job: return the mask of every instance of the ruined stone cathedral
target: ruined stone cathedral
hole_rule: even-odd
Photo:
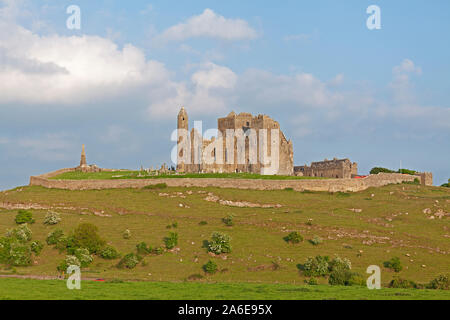
[[[188,115],[183,106],[178,115],[177,129],[178,127],[177,171],[181,173],[237,173],[241,172],[261,174],[293,175],[294,171],[293,156],[293,145],[291,140],[287,140],[282,131],[278,122],[265,115],[252,116],[249,112],[237,114],[232,112],[226,117],[218,119],[218,138],[214,137],[210,140],[204,139],[201,134],[194,127],[189,133]],[[266,155],[269,159],[276,159],[276,167],[273,160],[270,164],[261,154]],[[181,137],[180,132],[185,132],[185,136]],[[232,136],[236,132],[244,134]]]

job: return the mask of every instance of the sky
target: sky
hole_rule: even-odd
[[[326,159],[347,158],[359,163],[359,174],[367,174],[372,167],[403,168],[433,172],[436,186],[450,179],[450,41],[448,41],[450,2],[446,0],[424,1],[405,0],[389,1],[374,0],[262,1],[205,1],[33,0],[0,0],[0,190],[28,184],[29,176],[79,164],[81,145],[85,143],[88,162],[107,168],[159,167],[163,163],[171,164],[171,151],[175,144],[170,138],[176,126],[176,115],[182,105],[188,111],[191,128],[194,120],[202,120],[204,129],[217,127],[217,118],[225,116],[231,111],[267,114],[279,122],[286,137],[293,141],[295,166]],[[381,29],[368,29],[366,22],[371,15],[366,10],[371,4],[380,7]],[[67,7],[77,5],[80,9],[80,29],[69,29]]]

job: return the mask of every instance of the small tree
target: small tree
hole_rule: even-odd
[[[394,257],[388,261],[385,261],[384,263],[384,267],[391,269],[398,273],[399,272],[401,271],[403,267],[402,267],[400,259],[398,257]]]
[[[218,267],[216,263],[210,260],[202,267],[205,272],[205,273],[212,274],[216,273],[218,269]]]
[[[19,210],[17,216],[16,214],[15,220],[16,224],[24,224],[26,223],[33,224],[35,221],[32,216],[32,212],[31,211],[23,210]]]
[[[227,235],[223,233],[218,232],[214,232],[212,235],[212,239],[208,244],[208,251],[209,251],[215,254],[228,253],[232,252],[231,251],[231,243],[230,245],[231,238]]]
[[[88,249],[90,253],[98,253],[105,244],[105,240],[101,239],[98,233],[98,229],[95,225],[88,223],[83,223],[78,226],[74,231],[73,236],[74,243],[76,247],[80,248],[84,248]]]
[[[44,219],[44,224],[49,225],[54,225],[60,222],[61,220],[59,213],[54,212],[50,211],[46,214],[46,215]]]
[[[299,243],[303,241],[303,237],[297,232],[291,232],[290,234],[283,238],[286,242],[289,242],[295,244]]]
[[[165,245],[168,250],[172,249],[176,247],[178,243],[178,234],[173,232],[170,232],[168,237],[165,237],[164,240]]]

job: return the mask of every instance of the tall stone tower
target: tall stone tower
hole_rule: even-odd
[[[85,150],[85,146],[83,143],[82,148],[82,150],[80,163],[80,167],[84,167],[87,166],[87,163]]]
[[[180,143],[182,140],[181,136],[180,138],[180,133],[178,133],[178,139],[177,160],[177,171],[180,172],[186,172],[186,165],[183,159],[184,153],[187,152],[187,151],[180,147]],[[183,106],[181,109],[178,115],[177,122],[177,129],[183,129],[187,131],[188,133],[188,116],[186,111]]]

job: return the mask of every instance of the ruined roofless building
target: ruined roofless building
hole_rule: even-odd
[[[194,128],[190,132],[190,155],[185,155],[182,147],[180,147],[180,138],[178,142],[177,167],[177,171],[183,173],[236,173],[241,172],[262,174],[293,175],[294,170],[293,163],[293,145],[291,140],[288,141],[281,130],[278,122],[265,115],[252,116],[250,113],[243,113],[237,114],[232,112],[226,117],[218,119],[218,128],[223,138],[223,153],[216,152],[217,148],[207,147],[216,142],[214,137],[210,140],[202,139],[202,144],[199,143],[199,150],[194,150],[194,139],[200,135]],[[257,160],[251,160],[250,151],[249,137],[245,135],[245,152],[244,161],[238,160],[238,145],[237,138],[234,137],[233,149],[234,159],[231,159],[230,153],[227,149],[227,129],[235,130],[242,129],[245,134],[249,129],[253,129],[256,134],[256,138]],[[271,159],[271,138],[272,129],[278,130],[278,134],[279,144],[278,165],[275,170],[266,170],[268,166],[261,163],[259,155],[261,150],[260,140],[260,129],[267,129],[267,154],[269,159]],[[188,115],[183,106],[178,115],[177,129],[185,129],[189,133]],[[211,151],[211,157],[215,159],[214,163],[207,163],[204,159],[204,154]],[[221,161],[217,161],[219,156]],[[187,157],[191,158],[186,161]]]
[[[356,162],[352,162],[348,159],[338,159],[334,158],[333,160],[326,160],[319,162],[312,162],[310,166],[295,166],[294,171],[295,175],[303,176],[316,177],[341,178],[351,178],[358,175],[358,167]]]

